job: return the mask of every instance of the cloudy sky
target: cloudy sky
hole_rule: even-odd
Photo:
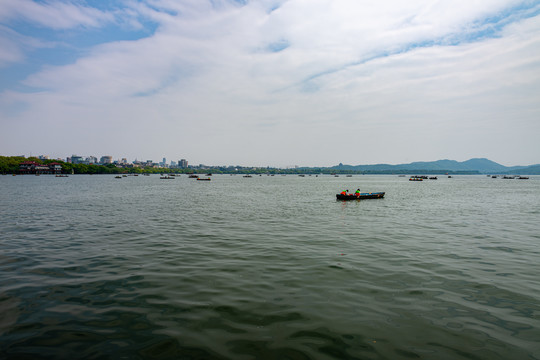
[[[113,1],[91,0],[0,0],[0,155],[101,156],[155,161],[185,158],[193,164],[275,166],[331,166],[341,162],[348,164],[402,163],[446,159],[462,161],[475,157],[485,157],[505,165],[527,165],[540,163],[540,1],[508,0],[133,0]]]

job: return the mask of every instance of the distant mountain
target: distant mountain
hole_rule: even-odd
[[[507,170],[506,174],[525,175],[540,175],[540,165],[534,165],[526,167],[522,167],[508,171]]]
[[[540,169],[540,165],[507,167],[487,159],[483,158],[474,158],[469,160],[461,162],[453,160],[441,160],[430,162],[414,162],[406,164],[392,165],[387,164],[365,165],[346,165],[340,164],[330,168],[341,171],[345,171],[369,173],[444,173],[483,174],[507,174],[511,173],[518,174],[537,174]]]

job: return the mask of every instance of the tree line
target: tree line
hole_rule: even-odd
[[[287,169],[264,167],[255,168],[251,167],[232,166],[222,167],[218,166],[212,167],[207,167],[203,169],[197,168],[172,168],[138,167],[119,167],[114,164],[100,165],[74,164],[52,159],[42,160],[36,157],[8,156],[0,156],[0,174],[19,174],[19,164],[25,161],[34,161],[39,164],[59,163],[62,167],[62,173],[67,174],[123,174],[164,173],[187,174],[197,173],[228,174],[249,174],[260,175],[264,174],[277,175],[283,174],[298,175],[325,174],[356,175],[365,174],[365,175],[386,174],[409,174],[413,173],[422,174],[474,174],[478,174],[478,171],[458,171],[436,170],[367,170],[363,171],[356,169],[342,169],[318,167],[307,167]]]

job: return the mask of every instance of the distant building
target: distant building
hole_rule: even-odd
[[[181,168],[187,168],[188,166],[188,161],[186,159],[182,159],[178,161],[178,167]]]
[[[107,164],[112,164],[113,160],[112,162],[112,156],[102,156],[100,160],[100,164],[106,165]]]
[[[55,163],[49,163],[48,165],[52,173],[56,174],[60,174],[62,171],[62,167],[60,163],[59,163],[53,162]]]
[[[44,164],[40,164],[34,161],[24,161],[19,164],[19,172],[22,174],[58,174],[62,172],[61,164],[57,163]]]
[[[81,164],[85,161],[84,160],[82,156],[72,155],[71,158],[71,163],[76,164]]]
[[[85,163],[90,164],[97,164],[98,162],[97,158],[94,156],[90,156],[86,158]]]
[[[49,158],[49,156],[47,155],[41,155],[37,157],[41,160],[48,160]]]

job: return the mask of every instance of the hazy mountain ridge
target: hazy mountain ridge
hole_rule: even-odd
[[[391,165],[387,164],[363,165],[346,165],[340,164],[330,169],[369,172],[374,172],[402,173],[406,171],[413,172],[419,172],[464,173],[493,174],[529,174],[531,175],[540,174],[540,164],[525,166],[518,166],[508,167],[485,158],[475,158],[460,162],[447,159],[429,162],[414,162],[406,164]]]

